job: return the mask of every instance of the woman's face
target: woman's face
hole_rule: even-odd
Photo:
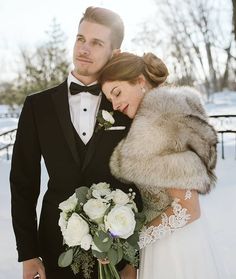
[[[106,97],[111,103],[112,101],[113,108],[114,110],[118,110],[129,117],[131,119],[135,117],[137,111],[142,99],[143,99],[144,95],[142,91],[142,87],[139,81],[138,80],[136,84],[130,84],[129,82],[125,81],[108,81],[103,84],[102,89],[102,90]]]

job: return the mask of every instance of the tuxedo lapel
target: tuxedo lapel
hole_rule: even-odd
[[[56,90],[54,94],[52,94],[52,99],[55,106],[56,111],[62,130],[68,145],[71,151],[73,157],[77,164],[80,164],[78,153],[74,136],[73,127],[71,121],[69,107],[68,99],[68,95],[67,80],[60,85],[56,88]]]
[[[97,145],[101,139],[104,132],[104,129],[99,129],[97,132],[96,130],[98,126],[98,122],[96,121],[94,132],[92,137],[89,142],[88,150],[87,150],[84,162],[82,169],[83,172],[86,167],[87,167],[93,156],[96,149]],[[113,110],[112,105],[106,98],[104,94],[102,94],[101,104],[100,105],[99,110],[105,110],[109,111],[109,112]]]

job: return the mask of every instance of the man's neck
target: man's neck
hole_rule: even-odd
[[[73,76],[85,85],[88,85],[96,81],[97,81],[97,76],[93,75],[94,76],[84,76],[80,75],[73,70],[72,73]]]

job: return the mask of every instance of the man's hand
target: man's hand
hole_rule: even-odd
[[[42,262],[39,258],[32,258],[34,259],[27,260],[23,262],[23,279],[31,279],[35,278],[46,279],[45,271],[44,266]],[[38,275],[38,277],[34,277],[37,275]]]
[[[137,277],[137,270],[132,266],[128,264],[124,267],[124,268],[120,273],[120,278],[123,279],[136,279]]]

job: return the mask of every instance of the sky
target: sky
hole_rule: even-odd
[[[153,14],[154,10],[154,0],[67,0],[42,0],[38,1],[32,0],[0,0],[0,65],[1,69],[0,80],[1,81],[14,77],[13,73],[19,68],[19,52],[20,48],[33,48],[46,40],[46,36],[45,31],[49,29],[54,17],[60,25],[67,37],[67,46],[68,50],[72,50],[79,20],[87,6],[98,6],[110,9],[120,14],[124,22],[126,28],[125,35],[125,39],[123,45],[123,50],[135,51],[134,47],[130,45],[131,39],[137,31],[140,23]]]

